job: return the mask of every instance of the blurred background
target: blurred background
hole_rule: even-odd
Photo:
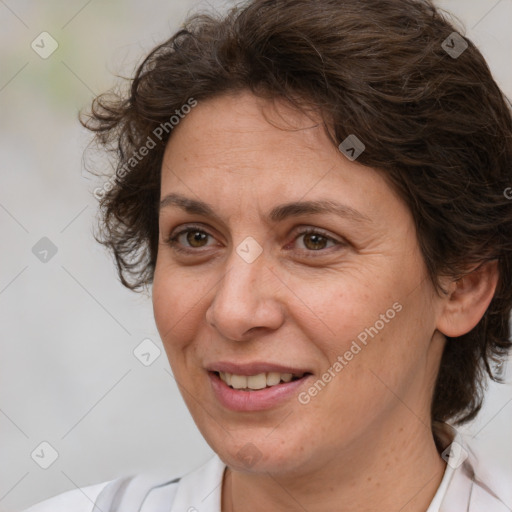
[[[93,96],[108,89],[116,82],[115,75],[129,76],[147,52],[179,28],[188,13],[205,10],[224,11],[232,2],[184,0],[91,0],[47,1],[0,0],[0,228],[3,237],[0,270],[0,512],[15,511],[64,491],[147,470],[166,470],[176,477],[204,463],[213,453],[200,435],[184,405],[173,378],[154,323],[150,296],[129,292],[119,283],[110,254],[93,239],[97,202],[91,191],[104,182],[84,170],[83,153],[91,137],[77,123],[78,110],[88,106]],[[444,0],[436,3],[456,15],[464,24],[467,36],[480,48],[501,88],[512,98],[512,0]],[[483,410],[475,421],[463,429],[471,445],[480,448],[493,466],[512,472],[512,373],[509,365],[503,368],[507,384],[491,384]]]

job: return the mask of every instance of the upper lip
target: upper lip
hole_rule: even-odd
[[[307,373],[311,373],[307,369],[276,364],[265,362],[237,363],[222,361],[221,362],[213,363],[206,366],[206,370],[214,372],[225,372],[231,374],[248,376],[271,372],[280,373],[289,373],[295,376],[301,376]]]

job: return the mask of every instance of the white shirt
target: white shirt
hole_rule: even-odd
[[[216,454],[203,465],[182,477],[167,479],[154,475],[138,475],[134,477],[122,478],[83,488],[69,491],[31,507],[24,512],[221,512],[221,493],[223,476],[226,466]],[[456,435],[450,451],[450,457],[441,483],[431,503],[426,512],[512,512],[512,493],[506,492],[512,488],[511,482],[505,481],[482,466],[477,459],[474,452],[465,445],[460,435]],[[463,455],[454,452],[456,443],[464,448]]]

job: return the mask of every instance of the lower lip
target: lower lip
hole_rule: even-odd
[[[311,375],[307,375],[299,379],[286,383],[281,383],[277,385],[259,390],[248,391],[236,390],[230,387],[214,372],[208,372],[212,388],[217,399],[225,407],[234,411],[259,411],[273,408],[285,402],[298,394],[298,390]]]

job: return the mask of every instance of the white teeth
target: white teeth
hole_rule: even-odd
[[[233,388],[238,389],[243,389],[247,387],[247,378],[246,376],[236,375],[231,375],[231,382],[230,384]]]
[[[224,372],[219,372],[221,379],[229,385],[231,384],[231,374],[227,374]]]
[[[258,390],[277,385],[282,382],[289,383],[293,378],[293,374],[289,373],[280,373],[274,372],[262,373],[251,376],[246,376],[231,374],[224,372],[219,372],[220,379],[230,386],[235,389],[245,389]]]
[[[247,387],[251,389],[257,390],[265,388],[267,384],[267,381],[265,373],[263,373],[256,375],[247,377]]]
[[[269,372],[267,375],[266,382],[267,380],[267,385],[272,386],[278,384],[279,384],[280,380],[281,380],[281,376],[279,373],[275,372]]]

